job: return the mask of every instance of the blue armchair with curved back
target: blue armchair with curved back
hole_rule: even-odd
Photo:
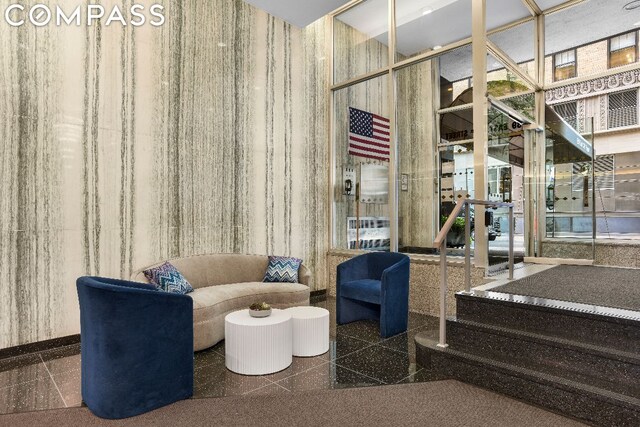
[[[83,401],[94,414],[103,418],[116,419],[134,416],[192,396],[193,392],[193,302],[189,296],[158,291],[151,285],[121,280],[98,277],[80,277],[76,282],[80,306],[81,340],[81,388]]]
[[[337,324],[344,324],[360,320],[380,320],[380,333],[382,337],[388,337],[407,331],[408,314],[410,262],[408,256],[400,253],[378,252],[371,252],[353,258],[338,265],[337,270],[336,302]]]

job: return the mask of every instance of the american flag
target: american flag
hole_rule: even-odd
[[[349,141],[349,154],[362,157],[385,161],[389,161],[390,153],[390,129],[389,120],[383,117],[351,107],[349,109],[350,118]]]

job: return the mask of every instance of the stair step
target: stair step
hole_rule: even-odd
[[[603,389],[593,385],[585,384],[550,374],[507,363],[449,348],[438,348],[435,341],[424,334],[418,334],[415,339],[416,345],[417,364],[430,368],[449,377],[473,384],[529,402],[569,416],[602,426],[637,426],[640,418],[640,399]]]
[[[528,332],[621,351],[627,353],[640,354],[640,313],[630,311],[523,296],[494,292],[475,291],[471,294],[456,293],[457,319]]]
[[[600,388],[627,395],[640,398],[640,355],[579,342],[501,327],[487,325],[465,320],[452,320],[447,322],[447,340],[451,349],[488,358],[526,368],[547,373],[582,383],[595,385]]]

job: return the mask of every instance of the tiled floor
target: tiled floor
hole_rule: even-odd
[[[335,298],[313,304],[328,309],[331,313],[330,350],[324,355],[308,358],[294,358],[292,365],[283,371],[266,376],[246,376],[235,374],[225,368],[224,341],[213,347],[195,354],[194,379],[194,397],[216,397],[233,395],[267,393],[281,393],[319,389],[329,389],[436,380],[442,378],[415,364],[415,352],[414,337],[417,332],[428,330],[437,330],[437,319],[431,317],[410,313],[409,332],[384,340],[379,337],[377,323],[362,321],[338,327],[335,322]],[[79,344],[60,349],[0,361],[0,413],[19,412],[42,409],[81,406]]]

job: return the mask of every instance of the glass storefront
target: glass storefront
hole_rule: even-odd
[[[332,240],[334,250],[388,250],[433,255],[433,240],[457,201],[466,197],[514,203],[514,227],[509,230],[507,209],[488,209],[481,219],[470,211],[474,233],[486,233],[486,244],[473,238],[468,243],[453,234],[448,242],[454,254],[468,244],[476,251],[486,251],[486,265],[501,264],[505,259],[509,233],[514,235],[516,257],[545,256],[544,243],[576,238],[586,244],[584,252],[575,257],[591,259],[597,238],[625,239],[640,237],[640,165],[635,139],[640,137],[636,72],[637,55],[625,56],[621,66],[621,49],[630,52],[639,40],[631,25],[603,2],[599,2],[601,24],[596,32],[568,31],[569,26],[583,27],[589,11],[588,2],[573,4],[550,0],[538,5],[546,13],[540,22],[525,1],[486,0],[484,76],[478,77],[478,61],[474,62],[472,37],[472,0],[427,1],[366,0],[333,17],[332,149],[333,179]],[[554,67],[565,67],[566,51],[572,51],[575,76],[557,81]],[[487,96],[485,104],[474,105],[474,72]],[[474,112],[485,108],[486,127],[474,124]]]

